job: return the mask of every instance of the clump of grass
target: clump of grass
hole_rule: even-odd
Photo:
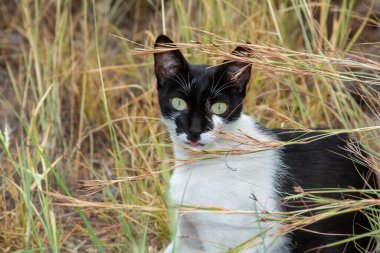
[[[371,165],[379,173],[380,155],[379,128],[379,54],[357,52],[360,38],[368,23],[379,27],[378,16],[369,14],[376,5],[371,0],[366,13],[357,12],[356,1],[349,0],[340,2],[295,0],[291,1],[204,1],[193,3],[182,1],[68,1],[35,0],[21,2],[11,1],[0,3],[0,113],[1,117],[0,132],[0,251],[43,252],[159,252],[170,239],[169,222],[170,210],[166,208],[166,186],[174,163],[166,131],[160,122],[151,56],[145,54],[157,35],[165,30],[183,49],[187,57],[194,63],[220,64],[222,60],[232,60],[234,56],[229,53],[237,45],[250,41],[253,56],[238,58],[253,63],[254,74],[250,84],[244,110],[270,127],[291,127],[307,129],[315,127],[342,128],[357,135],[366,148],[367,156],[358,159]],[[346,208],[374,209],[369,199],[346,204]],[[334,203],[326,203],[326,211],[314,219],[339,213]],[[379,233],[379,217],[372,215],[371,237]],[[305,219],[297,217],[289,228],[305,225]],[[86,196],[77,185],[80,179],[91,194]],[[350,31],[352,19],[361,24],[356,31]],[[145,48],[144,54],[136,55],[136,48]],[[367,47],[379,48],[376,43],[367,43]],[[130,43],[119,38],[126,38],[139,44]],[[180,161],[184,164],[197,161]]]

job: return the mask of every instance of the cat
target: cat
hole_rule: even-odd
[[[267,213],[293,211],[305,208],[305,202],[284,203],[282,198],[295,193],[293,189],[299,189],[352,187],[359,189],[366,187],[376,187],[372,181],[366,183],[364,178],[368,179],[369,169],[346,157],[353,155],[343,149],[350,137],[345,134],[339,134],[305,144],[286,145],[257,152],[248,152],[238,155],[226,155],[211,159],[199,159],[195,162],[176,168],[171,176],[169,190],[170,201],[176,208],[176,236],[163,253],[218,252],[226,252],[240,245],[240,252],[276,253],[331,252],[361,252],[360,248],[367,249],[371,239],[365,237],[357,241],[320,249],[315,249],[327,244],[349,238],[350,234],[364,234],[370,226],[366,216],[359,212],[346,214],[316,222],[304,228],[285,234],[281,233],[282,223],[273,219],[268,219]],[[224,61],[220,66],[195,65],[189,64],[170,38],[161,34],[155,41],[155,49],[163,49],[154,53],[154,69],[157,80],[158,98],[162,119],[168,130],[174,146],[174,155],[178,161],[201,158],[206,156],[189,152],[191,150],[252,150],[252,146],[223,138],[218,132],[238,136],[243,134],[263,143],[286,141],[314,136],[318,133],[308,133],[265,128],[254,119],[242,113],[243,101],[246,94],[246,88],[251,76],[251,64],[237,61]],[[249,54],[249,49],[240,45],[231,53],[234,55]],[[342,198],[342,194],[331,194],[327,197]],[[185,209],[188,206],[202,208],[198,210]],[[219,211],[207,210],[216,207]]]

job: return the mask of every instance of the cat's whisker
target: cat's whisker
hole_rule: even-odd
[[[214,93],[214,97],[216,97],[219,93],[225,89],[230,88],[228,87],[233,87],[234,85],[232,81],[230,82],[228,82],[223,85],[217,89]]]
[[[227,69],[224,69],[221,75],[220,75],[218,80],[215,86],[215,88],[218,87],[219,83],[221,80],[223,76],[224,74],[225,76],[226,70]],[[214,90],[212,90],[211,93],[213,96],[214,97],[215,97],[214,92]]]
[[[190,74],[188,71],[187,78],[187,84],[189,92],[191,92],[191,85],[190,78]]]
[[[189,91],[190,93],[190,89],[188,89],[188,87],[186,83],[186,82],[183,77],[178,75],[175,72],[174,75],[176,78],[177,79],[169,78],[171,79],[179,84],[183,90],[184,90],[187,95]]]
[[[229,114],[226,118],[227,121],[239,107],[240,106],[243,104],[244,100],[242,101],[237,105],[236,105],[234,109],[232,110],[231,111]]]
[[[230,86],[227,82],[227,84],[221,87],[215,92],[215,96],[216,96],[224,90],[234,86],[234,84],[230,84]]]
[[[215,75],[212,75],[211,91],[211,94],[213,94],[214,88],[215,79]]]

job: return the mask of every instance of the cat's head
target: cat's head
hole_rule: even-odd
[[[162,52],[154,54],[155,66],[155,74],[157,78],[158,97],[162,116],[170,132],[173,142],[177,144],[188,145],[199,148],[209,148],[218,141],[218,137],[214,134],[216,130],[222,130],[235,122],[240,116],[242,112],[242,104],[245,96],[247,84],[250,78],[251,70],[251,65],[247,63],[235,61],[225,61],[222,65],[211,67],[204,65],[193,65],[188,63],[182,54],[168,37],[162,35],[157,38],[155,44],[155,48],[163,48]],[[232,54],[237,55],[245,54],[249,52],[247,48],[241,47],[237,47]]]

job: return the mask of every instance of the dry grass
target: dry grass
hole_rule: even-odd
[[[170,210],[166,201],[166,189],[171,170],[175,168],[167,133],[160,122],[152,64],[152,47],[155,37],[164,31],[177,42],[190,61],[197,63],[219,64],[221,60],[238,58],[253,63],[254,74],[250,84],[244,110],[269,127],[309,128],[324,127],[355,133],[367,148],[367,157],[357,158],[370,165],[379,173],[380,156],[379,123],[380,96],[379,89],[380,71],[378,34],[380,21],[377,1],[366,1],[361,6],[353,1],[332,1],[332,7],[327,0],[311,1],[304,0],[282,1],[260,0],[255,1],[110,1],[35,0],[31,1],[10,1],[0,3],[0,252],[159,252],[170,239]],[[378,239],[380,221],[374,211],[379,192],[374,190],[367,199],[338,203],[334,200],[319,199],[313,192],[301,192],[318,203],[323,210],[314,220],[351,210],[362,210],[368,212],[374,225],[368,235]],[[290,225],[284,227],[284,232],[303,226],[308,222],[298,214],[274,214],[268,218],[291,221]],[[251,57],[229,55],[234,46],[247,42],[254,53]],[[235,212],[240,210],[221,210],[209,207],[188,207],[189,210],[200,209]],[[224,136],[239,141],[247,141],[248,136]],[[285,143],[262,143],[264,149]],[[251,242],[246,243],[233,251],[238,252]],[[209,155],[218,155],[222,151],[212,151]],[[326,135],[343,131],[329,130]],[[163,2],[166,9],[161,13]]]

